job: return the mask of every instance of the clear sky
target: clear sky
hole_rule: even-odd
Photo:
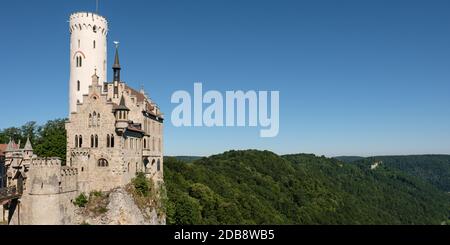
[[[303,152],[329,156],[342,155],[364,155],[443,153],[450,154],[450,0],[328,0],[292,1],[270,0],[134,0],[130,1],[100,0],[100,14],[108,18],[110,26],[109,39],[109,67],[112,63],[113,39],[121,42],[122,79],[138,89],[142,83],[166,115],[165,134],[165,150],[167,155],[207,155],[233,149],[267,149],[281,154]],[[95,11],[95,0],[63,1],[59,0],[29,1],[3,1],[0,10],[0,96],[2,103],[0,118],[0,128],[19,126],[28,121],[42,122],[68,116],[69,46],[68,16],[75,11]],[[274,138],[259,138],[259,128],[176,128],[171,125],[170,116],[175,105],[170,103],[172,92],[182,89],[193,92],[193,82],[202,82],[205,90],[280,90],[280,134]]]

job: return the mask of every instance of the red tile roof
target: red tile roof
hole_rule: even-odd
[[[9,144],[0,144],[0,156],[4,156],[4,153],[8,145]]]
[[[132,88],[127,85],[125,85],[125,88],[130,91],[130,93],[131,95],[136,97],[138,102],[140,103],[145,101],[146,99],[146,98],[141,92],[137,91],[136,90]],[[145,110],[150,113],[156,116],[157,116],[153,111],[155,108],[151,103],[147,102],[145,106]]]

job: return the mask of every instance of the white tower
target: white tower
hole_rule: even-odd
[[[83,103],[83,94],[88,94],[88,89],[91,84],[93,74],[96,73],[99,78],[99,86],[107,82],[107,44],[108,24],[106,18],[94,13],[81,12],[70,15],[70,32],[71,36],[70,53],[70,74],[69,95],[70,113],[76,112],[77,107],[77,103]]]

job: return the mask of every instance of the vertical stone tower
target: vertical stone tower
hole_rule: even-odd
[[[69,95],[70,113],[76,112],[77,103],[83,103],[83,94],[88,94],[91,81],[92,74],[97,74],[99,77],[99,84],[102,85],[107,82],[107,44],[108,24],[106,18],[94,13],[84,12],[80,12],[70,15],[70,74]]]

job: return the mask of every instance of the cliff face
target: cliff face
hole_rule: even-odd
[[[132,195],[124,188],[117,188],[107,193],[101,194],[104,196],[92,197],[86,207],[76,209],[75,213],[75,217],[73,221],[74,224],[105,225],[165,225],[165,218],[158,214],[155,208],[148,207],[144,208],[140,208],[136,203]]]

